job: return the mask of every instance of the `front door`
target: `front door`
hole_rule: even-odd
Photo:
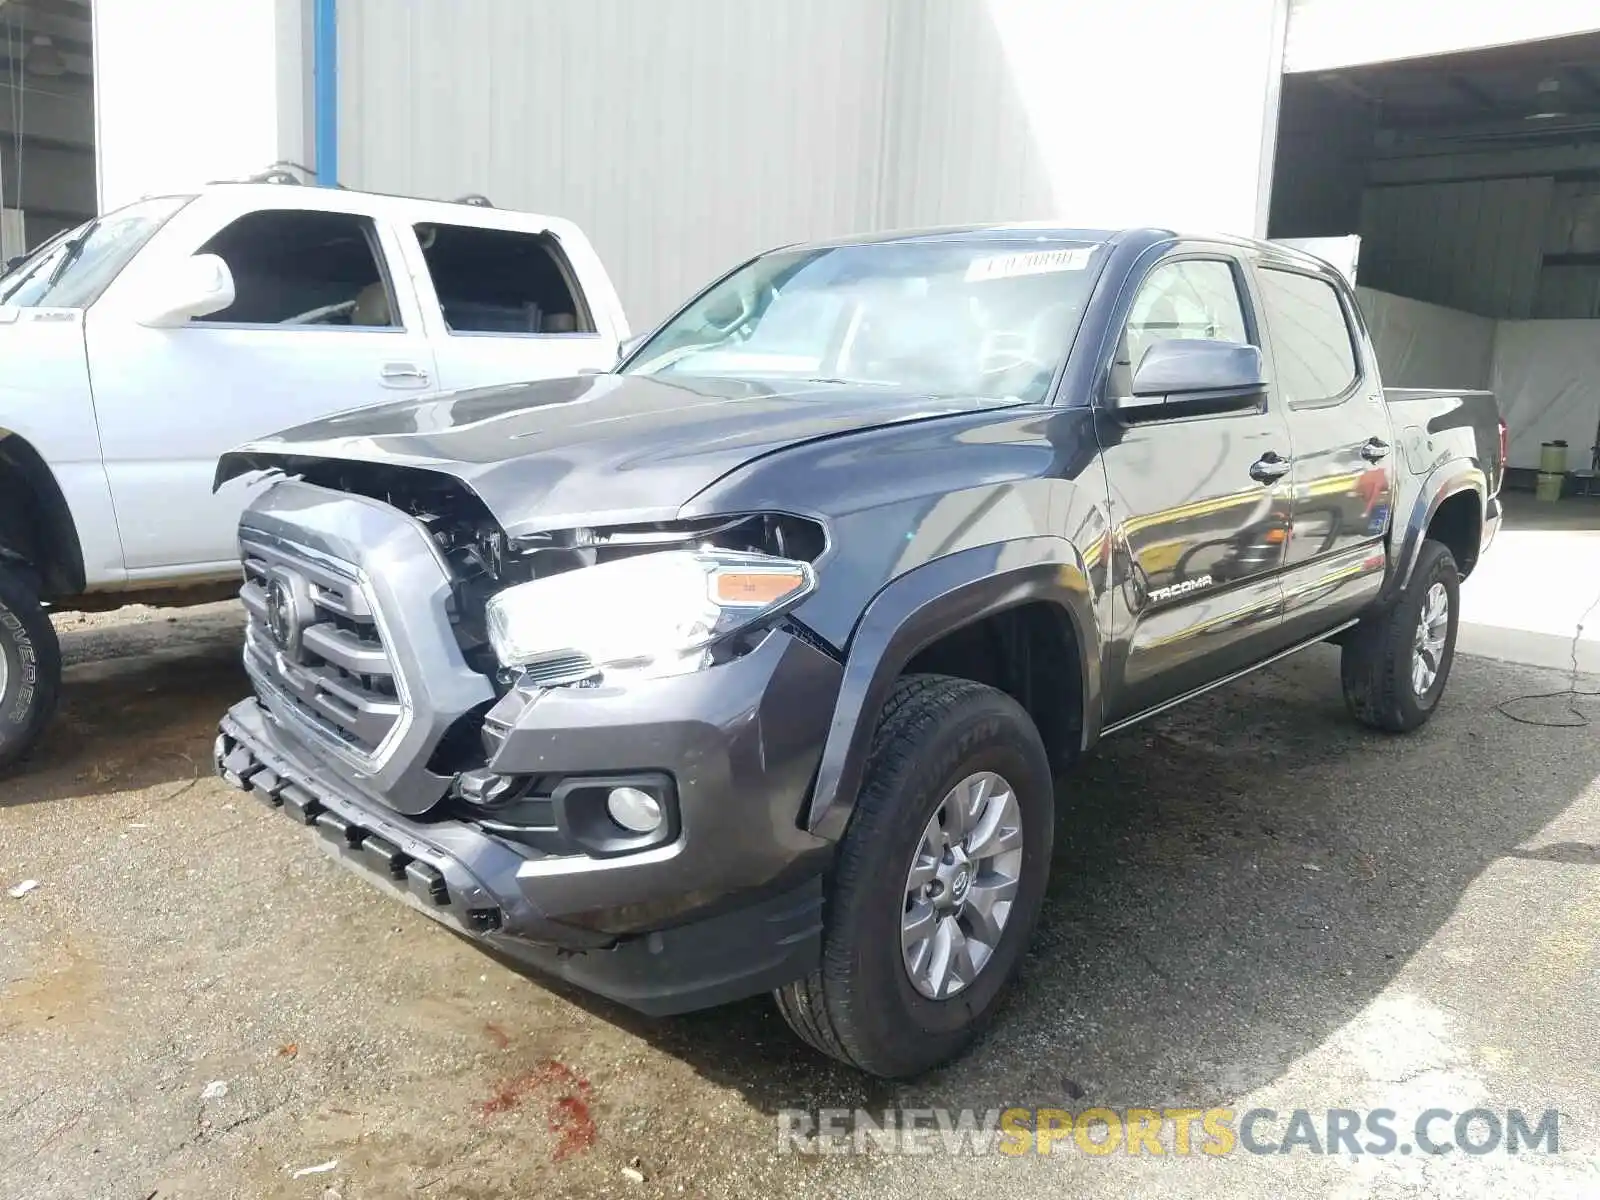
[[[1106,725],[1114,725],[1240,669],[1278,649],[1281,619],[1280,581],[1290,504],[1290,438],[1284,415],[1269,387],[1257,409],[1211,415],[1127,420],[1103,403],[1097,418],[1111,509],[1115,559],[1109,598],[1113,653],[1106,667]],[[1261,346],[1263,339],[1241,263],[1225,252],[1182,251],[1155,264],[1138,287],[1108,379],[1107,398],[1130,392],[1133,370],[1152,343],[1171,338],[1207,338]]]
[[[1292,529],[1286,549],[1284,579],[1285,628],[1295,642],[1354,618],[1380,591],[1387,562],[1383,542],[1394,494],[1392,435],[1387,410],[1375,363],[1363,363],[1353,303],[1331,276],[1314,273],[1299,264],[1277,266],[1262,262],[1256,270],[1266,327],[1269,332],[1279,397],[1286,416],[1294,450]]]
[[[88,352],[105,462],[129,572],[207,574],[236,568],[236,520],[252,491],[232,483],[213,496],[212,478],[219,455],[244,442],[344,410],[414,395],[434,387],[432,356],[403,274],[386,268],[399,260],[392,235],[364,214],[284,207],[245,211],[212,230],[197,230],[171,253],[217,253],[230,267],[237,295],[232,306],[173,328],[148,328],[116,305],[91,307],[86,324]]]

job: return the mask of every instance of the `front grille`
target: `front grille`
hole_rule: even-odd
[[[369,599],[352,567],[300,552],[290,544],[243,541],[245,582],[240,593],[247,615],[245,662],[258,686],[271,691],[326,740],[366,761],[375,760],[399,727],[404,713],[402,688]]]

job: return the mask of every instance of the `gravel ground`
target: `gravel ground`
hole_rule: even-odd
[[[0,1198],[48,1198],[702,1196],[966,1197],[985,1187],[1014,1196],[1592,1196],[1600,1192],[1600,736],[1515,724],[1494,712],[1499,700],[1563,685],[1553,673],[1462,658],[1436,721],[1406,740],[1353,728],[1338,702],[1335,653],[1320,647],[1104,745],[1067,781],[1049,905],[1020,986],[983,1043],[960,1063],[909,1086],[866,1082],[797,1048],[764,1000],[655,1023],[521,976],[342,871],[304,832],[209,777],[209,748],[217,714],[246,690],[236,659],[240,614],[222,604],[176,618],[143,610],[61,621],[69,668],[63,716],[29,770],[0,781],[0,889],[39,880],[21,900],[0,893]],[[776,1114],[787,1108],[1195,1107],[1361,1109],[1387,1104],[1408,1119],[1423,1108],[1561,1110],[1561,1154],[1094,1156],[1066,1146],[1050,1156],[780,1154]],[[1559,717],[1562,704],[1533,702],[1517,711]]]

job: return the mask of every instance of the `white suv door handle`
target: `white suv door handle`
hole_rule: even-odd
[[[404,362],[392,362],[383,364],[380,374],[385,386],[396,387],[424,387],[428,385],[430,378],[428,371],[414,363]]]

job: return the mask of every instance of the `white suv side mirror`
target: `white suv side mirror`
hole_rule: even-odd
[[[203,316],[225,309],[235,301],[235,285],[229,268],[222,258],[214,254],[197,254],[176,264],[163,278],[150,282],[145,289],[147,294],[139,305],[139,323],[148,327],[168,328],[182,325],[192,317]]]

